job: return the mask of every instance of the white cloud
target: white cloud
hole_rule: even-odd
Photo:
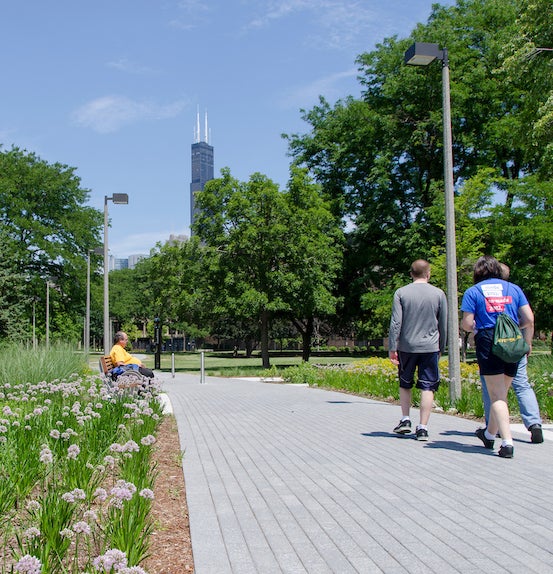
[[[178,15],[169,22],[169,26],[183,30],[190,30],[195,28],[204,23],[208,14],[212,9],[208,6],[207,6],[204,0],[181,0],[177,5]]]
[[[89,128],[100,133],[108,133],[117,131],[123,126],[144,120],[155,120],[171,118],[176,116],[187,106],[188,102],[180,100],[167,105],[160,105],[146,101],[138,101],[122,96],[112,95],[95,99],[82,106],[72,114],[73,121],[79,126]]]
[[[280,105],[284,108],[305,108],[317,103],[320,95],[324,95],[325,99],[331,102],[349,92],[340,87],[341,82],[357,77],[358,72],[357,69],[351,69],[346,71],[319,78],[308,84],[300,86],[286,94],[281,98]]]
[[[107,62],[108,67],[116,69],[120,71],[136,75],[151,74],[155,72],[152,68],[148,68],[148,67],[137,64],[130,61],[126,58],[121,58],[114,61]]]
[[[261,6],[261,12],[248,23],[247,28],[260,28],[268,26],[277,21],[297,13],[304,12],[309,13],[309,19],[318,27],[318,32],[309,34],[305,42],[319,47],[330,48],[345,48],[357,42],[360,36],[372,28],[382,29],[383,16],[379,10],[367,7],[367,3],[357,0],[285,0],[268,0],[264,2],[254,2],[257,7]]]

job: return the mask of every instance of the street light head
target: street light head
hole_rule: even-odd
[[[128,204],[128,194],[124,193],[114,193],[112,197],[112,200],[114,204]]]
[[[405,64],[417,66],[426,66],[436,59],[443,60],[444,58],[444,51],[440,49],[438,44],[430,43],[424,43],[416,42],[405,52],[404,59]]]

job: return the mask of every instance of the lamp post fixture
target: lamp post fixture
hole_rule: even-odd
[[[46,330],[45,337],[46,349],[49,349],[49,337],[50,317],[50,291],[49,293],[50,287],[50,282],[48,279],[46,282]]]
[[[87,272],[86,295],[86,307],[85,322],[84,345],[84,353],[87,357],[89,353],[90,333],[90,257],[91,253],[98,255],[103,254],[103,248],[97,248],[93,249],[89,249],[87,255]]]
[[[111,344],[109,313],[109,279],[108,275],[109,271],[108,229],[108,201],[111,201],[115,204],[128,204],[128,194],[124,193],[114,193],[112,197],[105,196],[104,203],[104,246],[103,250],[104,256],[104,316],[103,320],[104,338],[104,354],[108,354],[111,346]]]
[[[437,59],[442,61],[442,84],[443,96],[442,100],[443,114],[443,131],[445,203],[446,241],[446,266],[448,313],[448,350],[449,372],[449,394],[452,401],[458,400],[461,394],[459,334],[457,273],[454,197],[452,136],[451,121],[449,67],[448,52],[446,48],[440,49],[438,44],[428,43],[415,43],[405,52],[404,59],[406,65],[425,66]]]

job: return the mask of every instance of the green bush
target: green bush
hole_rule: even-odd
[[[321,379],[323,373],[318,368],[309,364],[309,363],[304,362],[300,364],[301,365],[289,367],[283,371],[283,378],[286,382],[296,384],[307,384],[311,386],[317,385]]]
[[[335,365],[319,369],[318,385],[388,400],[399,400],[399,387],[397,377],[397,368],[387,359],[373,357],[353,362],[347,365]],[[449,396],[448,379],[448,362],[447,358],[440,360],[440,370],[442,383],[435,395],[435,404],[447,412],[451,407],[461,414],[482,418],[484,414],[479,373],[477,363],[461,363],[461,396],[453,405]],[[529,376],[534,388],[542,416],[553,420],[553,360],[550,355],[531,355],[529,365]],[[511,389],[508,396],[509,409],[512,414],[520,413],[515,393]],[[418,406],[420,399],[420,391],[413,389],[413,405]],[[305,378],[300,382],[310,382]]]

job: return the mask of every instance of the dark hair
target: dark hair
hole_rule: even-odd
[[[478,259],[474,266],[473,275],[473,280],[474,284],[478,283],[486,279],[493,278],[502,278],[503,272],[501,265],[497,259],[489,255],[484,255]]]

